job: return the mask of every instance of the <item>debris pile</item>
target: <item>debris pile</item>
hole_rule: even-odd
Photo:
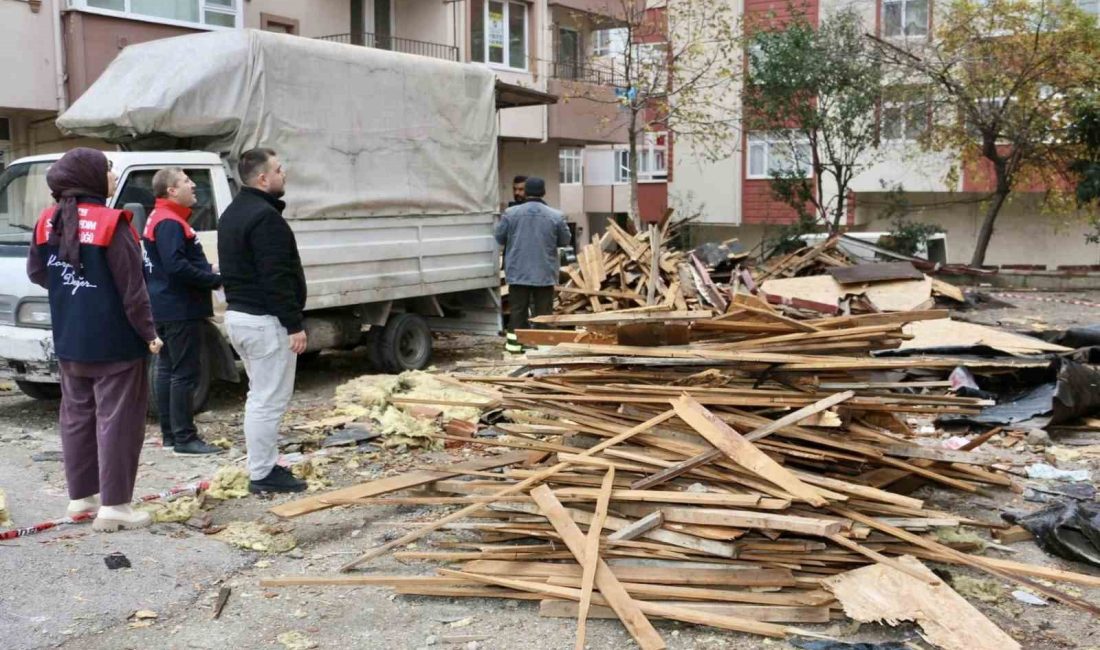
[[[477,461],[394,476],[276,506],[272,513],[291,518],[339,505],[441,505],[459,508],[363,554],[342,568],[351,572],[388,553],[402,561],[427,561],[441,564],[432,575],[303,576],[265,580],[263,585],[386,585],[402,594],[539,599],[541,615],[577,617],[581,639],[586,618],[616,616],[642,648],[665,647],[649,618],[664,618],[773,637],[809,634],[801,625],[828,622],[842,610],[858,620],[916,620],[942,648],[1020,647],[922,565],[921,560],[961,565],[1093,614],[1100,609],[1054,583],[1100,587],[1100,578],[995,557],[996,544],[984,550],[971,529],[1007,532],[1011,526],[991,518],[962,516],[911,496],[914,486],[930,484],[968,494],[1014,486],[997,453],[982,447],[1001,432],[996,428],[960,441],[952,447],[921,445],[910,418],[974,417],[992,401],[949,393],[951,373],[961,366],[974,378],[1048,367],[1047,350],[1035,340],[1010,339],[1011,354],[882,355],[918,338],[908,326],[946,318],[947,311],[930,309],[799,318],[786,315],[757,295],[728,293],[729,306],[716,314],[707,308],[557,314],[539,319],[550,325],[583,326],[585,330],[532,330],[530,344],[546,346],[526,354],[524,373],[448,376],[474,398],[439,398],[446,406],[505,412],[508,421],[493,424],[503,435],[469,442],[515,451]],[[947,623],[929,617],[925,602],[952,613]],[[431,496],[385,496],[429,484]]]
[[[478,400],[477,395],[445,381],[444,377],[420,371],[408,371],[398,375],[367,375],[352,380],[336,388],[336,414],[358,420],[369,420],[376,424],[384,447],[400,447],[440,446],[437,437],[453,422],[476,423],[481,415],[481,408],[471,400]]]
[[[666,221],[662,227],[654,226],[636,235],[631,235],[610,219],[606,231],[597,242],[580,247],[575,263],[562,268],[564,280],[558,287],[556,313],[562,314],[595,313],[660,305],[682,311],[693,309],[703,303],[723,310],[726,303],[711,279],[706,266],[695,254],[672,250],[665,245],[674,232],[674,222]]]

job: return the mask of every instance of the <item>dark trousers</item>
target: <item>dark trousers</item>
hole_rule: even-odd
[[[156,324],[156,332],[165,344],[157,358],[155,389],[162,437],[166,443],[182,444],[197,438],[197,430],[193,420],[193,394],[199,378],[202,350],[202,320],[186,320],[160,323]]]
[[[67,372],[63,363],[61,375],[62,397],[59,421],[67,486],[70,499],[83,499],[99,493],[103,505],[115,506],[131,503],[144,438],[148,396],[147,368],[145,359],[139,359],[126,366],[120,371],[104,375],[89,371],[95,364],[80,364],[85,371],[78,373]]]
[[[509,324],[512,331],[531,328],[530,316],[551,315],[553,307],[554,286],[547,286],[509,285],[509,291],[508,296],[510,308],[510,317]]]

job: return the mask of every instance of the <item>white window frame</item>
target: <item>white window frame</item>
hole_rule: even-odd
[[[668,176],[668,132],[646,132],[638,151],[639,163],[639,182],[657,182],[666,181]],[[666,144],[662,145],[657,144],[658,140],[663,137]]]
[[[926,38],[929,32],[929,28],[931,5],[931,0],[884,0],[881,4],[881,15],[882,35],[887,38]],[[925,5],[925,21],[923,29],[920,33],[908,33],[905,31],[907,23],[907,16],[909,12],[909,4],[923,1]],[[895,34],[891,34],[887,32],[886,16],[886,9],[888,4],[896,4],[901,5],[900,27],[901,31]]]
[[[616,57],[625,54],[625,50],[629,36],[628,29],[619,27],[621,28],[610,28],[595,30],[591,33],[591,54],[595,57]],[[618,39],[611,36],[616,33],[620,33]]]
[[[884,142],[916,142],[920,137],[909,137],[911,111],[915,108],[921,108],[921,122],[920,129],[921,133],[926,133],[929,127],[928,102],[924,101],[883,101],[879,125],[880,131],[880,139]],[[897,138],[885,135],[886,131],[886,121],[887,110],[897,109],[901,121],[900,134]]]
[[[582,185],[584,176],[583,171],[583,148],[579,147],[563,147],[559,149],[559,181],[560,185]]]
[[[767,132],[769,133],[752,133],[747,136],[745,163],[745,177],[749,180],[766,180],[775,178],[772,172],[773,167],[772,162],[774,155],[771,150],[776,147],[788,147],[791,143],[790,138],[781,133]],[[753,148],[762,148],[764,157],[764,171],[753,173],[751,162]],[[806,160],[803,178],[812,178],[812,160]],[[797,147],[805,147],[809,150],[809,142],[805,140],[800,140],[793,143]]]
[[[221,5],[208,3],[207,0],[193,0],[198,3],[200,22],[193,22],[166,18],[131,12],[131,0],[124,0],[124,10],[120,11],[92,6],[88,4],[88,0],[67,0],[69,8],[87,13],[108,16],[149,23],[169,25],[211,31],[243,28],[243,3],[248,0],[234,0],[234,6],[231,10]],[[234,16],[234,26],[213,25],[203,22],[207,11],[218,14]]]
[[[637,152],[639,164],[638,178],[640,183],[661,182],[666,182],[668,175],[668,134],[664,132],[646,132],[638,146]],[[620,145],[614,148],[614,184],[626,184],[630,182],[629,147]],[[666,145],[658,145],[657,141],[662,135],[665,139]]]
[[[495,69],[527,71],[531,48],[530,33],[530,8],[526,2],[520,2],[516,0],[483,0],[483,9],[482,27],[485,31],[484,36],[484,48],[481,61],[473,61]],[[488,33],[490,1],[499,1],[503,6],[504,43],[503,52],[503,63],[491,62],[489,55],[490,48]],[[511,56],[509,27],[510,23],[510,14],[513,4],[518,4],[524,7],[524,42],[525,50],[521,65],[512,65]]]

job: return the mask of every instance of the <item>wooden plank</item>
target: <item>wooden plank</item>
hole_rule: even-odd
[[[845,391],[824,398],[816,402],[757,428],[745,436],[745,440],[752,442],[763,438],[781,429],[798,424],[805,418],[820,412],[853,397],[853,391]],[[691,470],[719,459],[723,453],[720,449],[716,448],[699,454],[665,469],[651,476],[639,480],[631,485],[632,489],[641,490],[666,482]]]
[[[705,603],[689,601],[650,601],[665,605],[671,605],[695,610],[705,613],[713,613],[773,623],[787,622],[794,623],[828,623],[830,619],[829,607],[803,607],[756,605],[733,605],[721,603]],[[578,616],[579,607],[577,603],[565,600],[547,599],[540,602],[539,616],[550,618],[572,618]],[[588,612],[589,618],[610,619],[616,618],[614,611],[607,607],[597,606]]]
[[[350,571],[363,563],[380,556],[394,549],[417,540],[425,535],[453,522],[480,511],[488,506],[479,503],[467,506],[369,551],[341,567],[342,572]],[[636,426],[585,451],[581,455],[591,456],[608,447],[614,446],[675,416],[675,411],[668,410]],[[571,466],[569,463],[559,463],[520,482],[498,491],[496,496],[507,496],[518,493]],[[527,455],[519,454],[521,461]],[[489,467],[479,467],[476,469],[486,469]]]
[[[854,266],[829,268],[826,272],[841,284],[854,284],[895,280],[920,280],[924,278],[924,273],[918,270],[909,262],[888,262],[884,263],[859,264]]]
[[[914,621],[920,625],[927,640],[936,647],[948,650],[1020,650],[1020,644],[994,624],[972,605],[913,557],[903,555],[898,561],[925,576],[923,581],[892,568],[881,565],[872,565],[825,579],[822,584],[836,595],[848,616],[858,621],[867,623],[884,621],[893,624],[899,621]]]
[[[614,532],[607,537],[608,542],[617,541],[627,541],[632,540],[649,531],[662,525],[664,521],[662,512],[658,510],[655,511],[635,521],[631,524]]]
[[[664,618],[740,632],[780,638],[799,631],[779,625],[754,621],[747,619],[716,614],[707,614],[685,608],[644,601],[637,601],[638,607],[645,613]],[[442,573],[485,583],[542,594],[552,597],[573,600],[579,599],[579,590],[542,583],[453,571],[441,569]],[[593,601],[602,605],[607,603],[602,597]]]
[[[805,483],[777,463],[704,407],[689,395],[685,395],[680,398],[672,401],[677,414],[718,449],[739,465],[811,504],[819,507],[829,504],[816,489]]]
[[[582,592],[576,614],[578,623],[575,650],[584,650],[586,631],[586,624],[589,610],[599,554],[600,537],[607,514],[612,488],[614,483],[615,469],[612,464],[607,470],[597,500],[594,516],[586,537],[584,545],[584,556],[581,588]]]
[[[296,517],[332,507],[328,499],[339,499],[346,500],[373,497],[388,493],[411,488],[460,475],[466,470],[481,471],[521,463],[527,455],[522,453],[500,455],[459,464],[450,469],[460,471],[424,471],[407,473],[381,479],[292,501],[272,507],[268,511],[280,517],[289,518]]]
[[[727,568],[668,568],[657,566],[635,566],[613,565],[610,570],[623,582],[666,585],[764,587],[792,587],[798,584],[790,570],[784,569],[731,566]],[[463,570],[479,574],[502,575],[543,579],[555,576],[581,577],[581,568],[574,564],[562,564],[532,561],[476,560],[463,564]]]
[[[662,507],[662,512],[666,521],[672,522],[782,531],[826,537],[839,533],[843,526],[841,522],[815,518],[727,509],[671,507]]]
[[[655,310],[640,313],[623,310],[596,314],[552,315],[547,315],[534,317],[530,320],[539,324],[576,325],[611,324],[630,322],[694,321],[710,318],[714,313],[709,310],[677,311],[665,310]]]
[[[590,332],[571,330],[547,330],[522,329],[514,331],[521,344],[533,346],[544,345],[554,345],[564,342],[584,342],[593,338]]]
[[[830,593],[821,590],[809,591],[802,590],[769,592],[753,590],[735,590],[731,589],[630,582],[624,580],[623,585],[636,599],[675,599],[791,606],[818,606],[830,604],[835,600]],[[577,588],[579,584],[579,576],[549,576],[546,581],[551,584]]]
[[[666,646],[660,635],[648,620],[604,561],[597,556],[594,579],[602,594],[630,634],[643,649],[663,650]],[[562,505],[554,496],[549,486],[541,485],[531,490],[531,494],[535,499],[543,513],[549,520],[582,567],[589,560],[586,554],[584,536]]]

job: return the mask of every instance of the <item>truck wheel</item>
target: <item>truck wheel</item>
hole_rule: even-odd
[[[426,320],[417,314],[398,313],[391,316],[383,329],[379,338],[379,358],[383,371],[390,373],[399,373],[404,371],[425,368],[430,363],[432,348],[432,336]]]
[[[194,414],[203,411],[209,398],[212,379],[212,372],[211,361],[204,347],[201,358],[197,383],[192,395],[192,410]],[[159,354],[149,362],[147,375],[149,387],[149,397],[147,411],[150,417],[156,419],[159,415],[157,404],[155,381]]]
[[[17,380],[15,383],[22,392],[29,397],[38,400],[53,400],[60,399],[61,395],[61,388],[60,384],[23,381]]]

